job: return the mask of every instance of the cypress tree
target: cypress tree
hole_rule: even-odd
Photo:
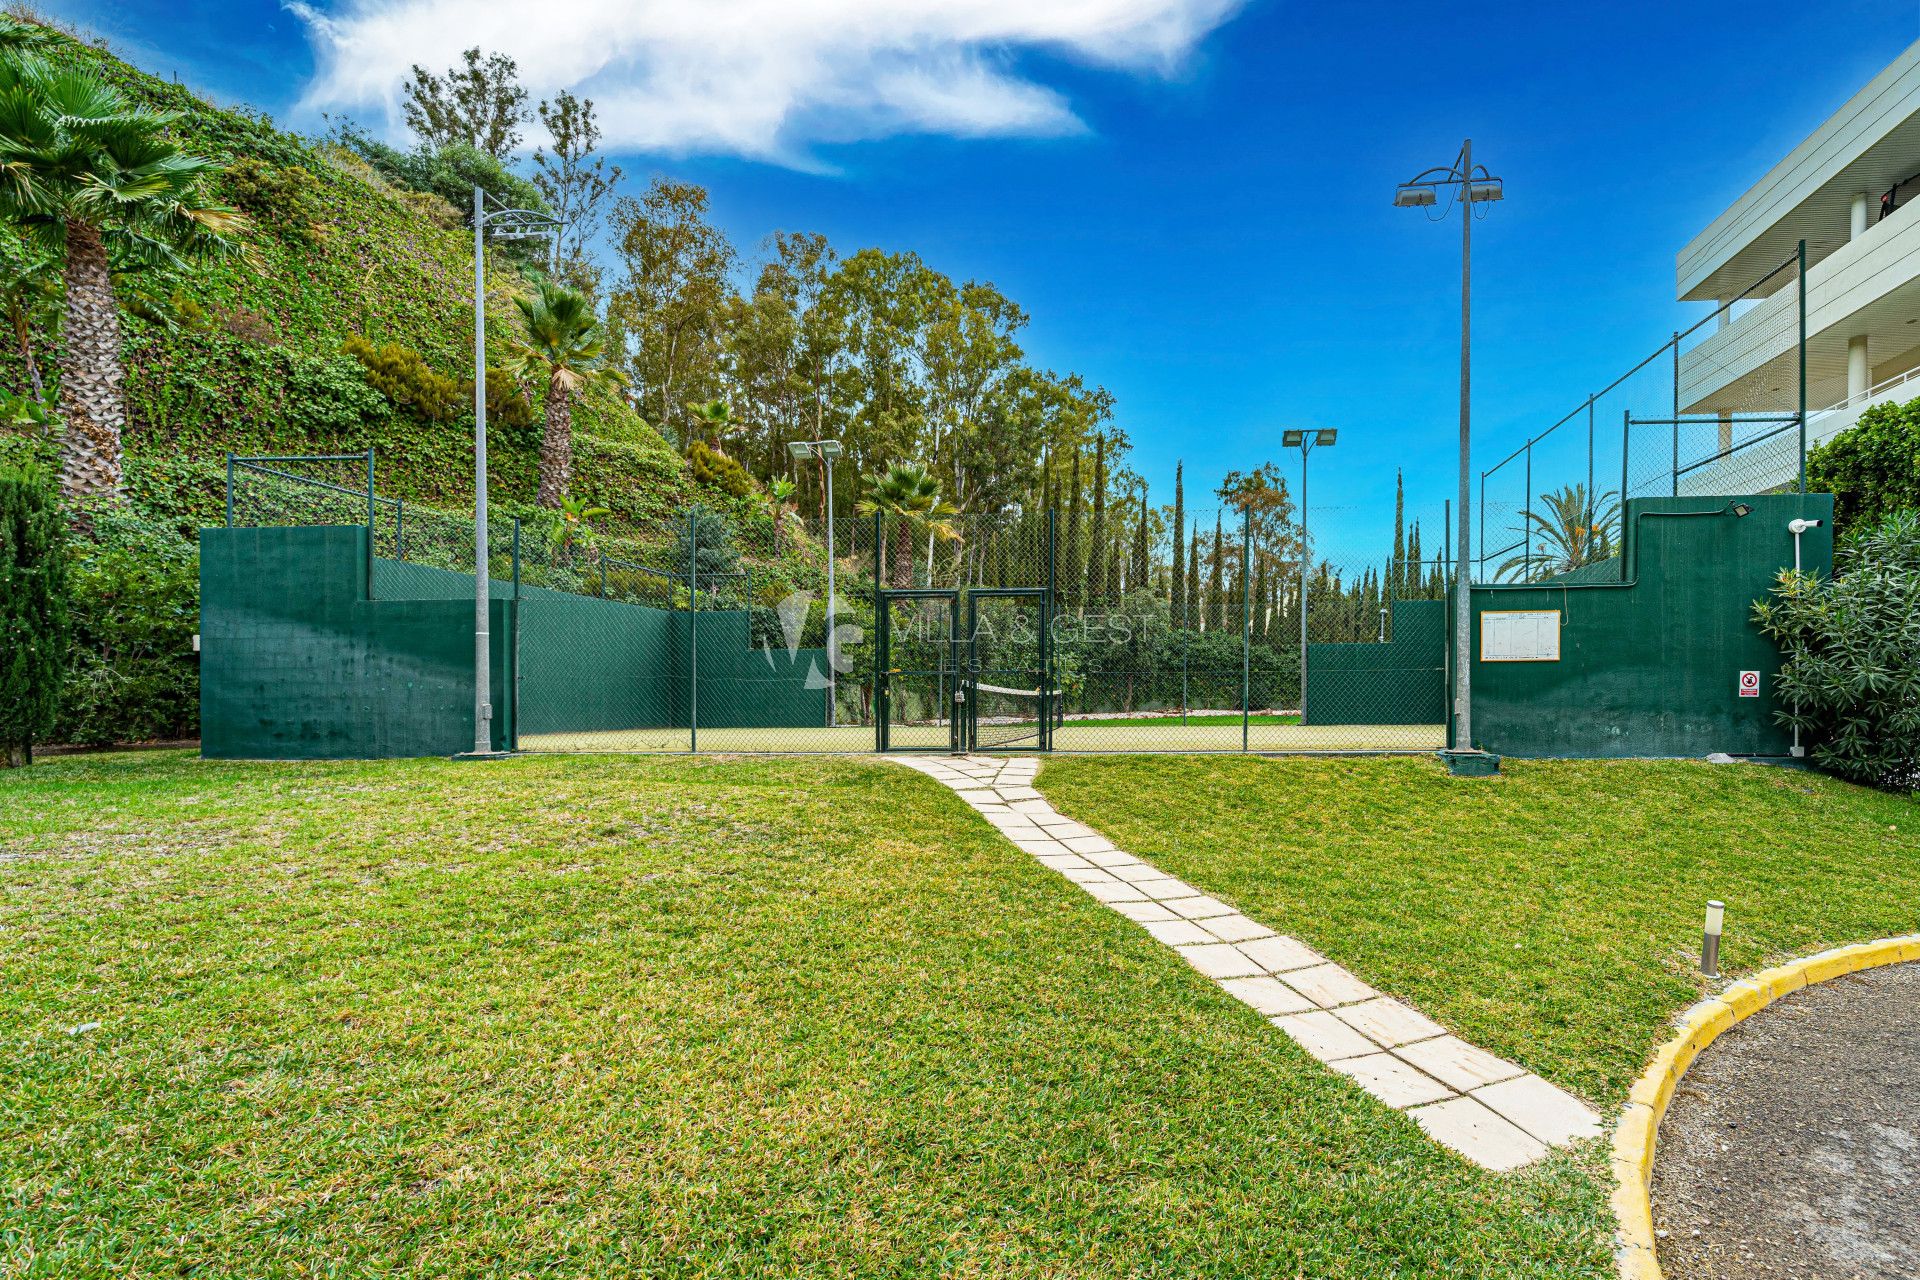
[[[1172,549],[1171,562],[1170,615],[1178,625],[1185,618],[1187,593],[1185,555],[1186,536],[1184,502],[1183,462],[1176,462],[1176,488],[1170,545]]]
[[[1207,624],[1216,629],[1225,629],[1225,605],[1223,585],[1223,557],[1224,543],[1221,511],[1216,509],[1216,529],[1214,534],[1208,582],[1208,599],[1206,603]]]
[[[1149,589],[1150,564],[1148,487],[1143,480],[1140,493],[1139,519],[1136,527],[1128,574],[1130,591],[1138,593]]]
[[[52,731],[59,708],[71,636],[64,529],[48,474],[30,464],[0,471],[0,760],[9,766],[32,764],[32,745]]]
[[[1396,469],[1396,493],[1394,519],[1394,536],[1392,562],[1389,566],[1387,580],[1391,594],[1401,594],[1404,590],[1407,559],[1404,518],[1404,487],[1403,474]]]
[[[1092,513],[1089,537],[1089,553],[1086,569],[1085,600],[1108,599],[1107,581],[1110,558],[1106,522],[1106,491],[1107,485],[1104,433],[1095,437],[1095,458],[1093,482]]]
[[[1199,583],[1199,551],[1200,533],[1197,527],[1193,530],[1189,543],[1188,563],[1186,576],[1188,587],[1181,620],[1183,626],[1191,629],[1197,611],[1195,607]]]
[[[1065,559],[1058,577],[1071,604],[1083,604],[1081,589],[1084,568],[1081,531],[1083,501],[1080,470],[1080,450],[1076,444],[1071,468],[1069,506],[1065,544]]]

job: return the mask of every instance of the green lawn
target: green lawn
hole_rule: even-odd
[[[1099,829],[1126,850],[1230,901],[1265,924],[1298,937],[1476,1042],[1582,1094],[1609,1116],[1619,1106],[1671,1014],[1703,993],[1697,965],[1704,902],[1717,896],[1728,904],[1722,970],[1734,975],[1825,946],[1920,930],[1920,803],[1793,770],[1680,762],[1507,762],[1495,780],[1450,780],[1432,759],[1274,759],[1192,756],[1060,758],[1044,765],[1037,785],[1064,812]]]
[[[1137,929],[1013,849],[931,779],[865,761],[582,758],[318,765],[208,764],[178,753],[62,758],[0,777],[0,1052],[0,1274],[12,1276],[930,1276],[1608,1277],[1603,1173],[1593,1150],[1503,1177],[1477,1172],[1305,1054]],[[1360,796],[1381,848],[1451,802],[1425,765],[1159,761],[1050,763],[1044,784],[1146,846],[1141,801],[1184,778],[1180,799],[1262,858],[1214,856],[1197,828],[1168,861],[1265,915],[1257,890],[1287,883],[1269,855],[1321,839]],[[1564,1010],[1580,1027],[1595,1000],[1502,986],[1506,917],[1458,965],[1509,1010]],[[1375,979],[1405,986],[1335,884],[1325,896],[1332,924],[1302,930]],[[1722,785],[1785,804],[1802,831],[1838,813],[1834,787],[1730,771]],[[1295,832],[1247,822],[1251,798],[1309,797],[1286,778],[1330,780]],[[1437,940],[1471,937],[1442,887],[1378,900],[1438,904]],[[1852,832],[1887,895],[1893,839],[1849,817]],[[1432,1006],[1503,1047],[1476,998]],[[1534,1064],[1551,1072],[1596,1033],[1583,1033]],[[1518,806],[1519,778],[1473,792]],[[1879,800],[1849,809],[1892,821],[1911,812]],[[1684,997],[1676,967],[1645,998]],[[1596,782],[1580,821],[1600,816],[1607,788]],[[1410,992],[1423,999],[1454,984],[1434,975]],[[1362,777],[1405,778],[1408,800]],[[1562,940],[1534,919],[1529,946]]]

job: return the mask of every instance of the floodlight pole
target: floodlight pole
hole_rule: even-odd
[[[475,462],[475,723],[474,754],[483,756],[492,753],[490,685],[490,585],[488,569],[488,500],[485,362],[485,277],[484,244],[486,215],[483,189],[476,184],[473,195],[475,282],[474,286],[475,414],[474,456]]]
[[[826,645],[828,660],[828,728],[837,726],[837,673],[835,662],[838,656],[834,636],[836,612],[835,603],[835,552],[833,496],[833,461],[840,455],[841,449],[837,441],[820,440],[789,442],[788,451],[797,459],[811,457],[819,462],[824,478],[824,496],[826,511],[827,600],[825,610]]]
[[[517,238],[549,232],[561,225],[553,218],[530,210],[506,209],[487,211],[485,190],[477,185],[473,189],[474,272],[475,519],[474,524],[475,569],[475,623],[474,756],[493,755],[490,653],[490,613],[485,334],[485,272],[484,245],[487,226],[496,219],[506,219],[509,233]]]
[[[1459,423],[1459,501],[1455,579],[1455,627],[1454,750],[1473,751],[1471,712],[1471,519],[1470,515],[1471,403],[1471,227],[1473,203],[1503,199],[1503,181],[1474,166],[1470,139],[1465,139],[1452,167],[1429,169],[1402,187],[1395,204],[1415,207],[1435,204],[1433,188],[1442,185],[1458,187],[1462,209],[1461,322]]]

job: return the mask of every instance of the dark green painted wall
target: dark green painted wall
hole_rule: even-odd
[[[367,529],[347,527],[206,529],[201,532],[202,754],[216,758],[366,758],[455,754],[473,748],[473,604],[468,599],[370,600]],[[509,700],[510,602],[497,601],[491,619],[496,746],[504,746],[512,730]]]
[[[370,557],[365,527],[208,529],[201,532],[203,754],[221,758],[365,758],[453,754],[472,749],[473,577],[445,570]],[[687,726],[697,704],[698,724],[705,728],[812,727],[826,720],[826,691],[806,688],[809,671],[826,672],[824,650],[751,650],[749,615],[731,610],[699,615],[698,696],[691,689],[693,614],[527,587],[514,602],[511,581],[495,580],[492,622],[496,747],[512,746],[518,729],[531,734]]]
[[[1441,724],[1445,718],[1445,645],[1449,630],[1445,600],[1411,600],[1391,603],[1391,637],[1386,643],[1325,643],[1308,645],[1307,698],[1303,723],[1319,725],[1362,724]]]
[[[1823,525],[1803,536],[1803,567],[1824,575],[1832,573],[1832,498],[1828,495],[1777,494],[1742,498],[1754,511],[1742,519],[1725,510],[1735,499],[1693,498],[1636,499],[1628,503],[1625,549],[1615,581],[1474,587],[1472,594],[1473,712],[1475,744],[1497,754],[1527,757],[1698,757],[1715,751],[1739,755],[1787,755],[1792,735],[1774,722],[1773,678],[1781,659],[1751,621],[1752,604],[1767,594],[1779,569],[1793,565],[1794,544],[1786,525],[1796,517],[1819,519]],[[1487,610],[1562,610],[1560,662],[1480,662],[1480,615]],[[1760,697],[1740,698],[1736,682],[1740,670],[1762,671]]]

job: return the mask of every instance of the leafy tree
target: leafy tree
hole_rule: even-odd
[[[1755,603],[1754,618],[1761,630],[1780,645],[1784,658],[1775,687],[1784,708],[1775,714],[1783,725],[1797,726],[1809,740],[1811,757],[1820,767],[1852,781],[1901,790],[1920,788],[1920,603],[1920,510],[1891,513],[1855,533],[1841,548],[1836,576],[1830,580],[1791,570],[1781,571],[1770,600]]]
[[[551,149],[535,148],[533,182],[561,224],[554,241],[554,261],[563,270],[585,264],[606,203],[623,176],[622,170],[597,153],[601,137],[592,100],[579,98],[564,90],[550,102],[542,100],[536,109],[540,121],[550,135]]]
[[[1082,598],[1088,602],[1111,599],[1107,587],[1109,556],[1106,523],[1106,503],[1107,475],[1104,434],[1096,434],[1091,517],[1085,587]]]
[[[527,91],[518,84],[517,62],[506,54],[494,53],[484,57],[477,47],[464,51],[462,64],[437,77],[416,63],[411,69],[412,77],[403,90],[402,115],[408,127],[425,143],[434,148],[458,144],[479,150],[497,161],[506,161],[520,142],[520,127],[528,118]]]
[[[166,136],[179,114],[132,106],[100,76],[87,70],[56,67],[36,55],[0,48],[0,221],[12,221],[63,262],[65,308],[61,373],[63,487],[74,497],[120,492],[125,415],[121,325],[109,260],[110,252],[130,266],[180,266],[185,259],[233,251],[233,237],[246,228],[244,217],[204,198],[203,183],[219,169],[212,161],[184,152]]]
[[[1520,532],[1529,549],[1502,562],[1496,573],[1497,578],[1530,574],[1536,579],[1603,562],[1617,554],[1621,515],[1618,498],[1611,490],[1591,499],[1584,484],[1574,483],[1542,496],[1542,509],[1523,509]]]
[[[855,508],[859,514],[871,516],[877,513],[892,523],[891,576],[894,585],[907,588],[913,585],[913,540],[918,534],[942,541],[953,541],[961,536],[953,521],[958,509],[941,497],[939,483],[925,468],[915,464],[896,464],[880,475],[869,479],[866,493]]]
[[[62,524],[47,476],[32,463],[0,471],[0,757],[8,767],[31,763],[33,743],[47,736],[57,718],[69,647],[68,585]]]
[[[610,319],[627,343],[622,349],[628,377],[642,403],[656,406],[655,424],[689,447],[696,434],[688,427],[675,425],[685,395],[709,396],[717,386],[724,318],[733,292],[729,277],[737,255],[722,233],[708,222],[708,194],[698,186],[656,178],[641,197],[618,199],[611,213],[617,248],[624,272],[610,298]]]
[[[1809,452],[1807,463],[1809,488],[1834,494],[1836,537],[1857,524],[1870,526],[1894,511],[1920,509],[1920,398],[1903,404],[1880,404],[1863,411],[1855,425]]]
[[[572,468],[572,403],[579,390],[594,383],[619,384],[622,377],[604,365],[605,341],[601,324],[584,295],[546,282],[533,297],[516,296],[514,300],[524,325],[525,335],[513,345],[508,367],[517,374],[545,379],[545,427],[540,448],[539,479],[536,502],[546,508],[557,509],[570,488]]]
[[[1130,554],[1127,577],[1127,590],[1132,593],[1144,592],[1150,588],[1150,547],[1149,540],[1150,508],[1148,504],[1148,488],[1144,480],[1140,482],[1139,497],[1139,514]]]

